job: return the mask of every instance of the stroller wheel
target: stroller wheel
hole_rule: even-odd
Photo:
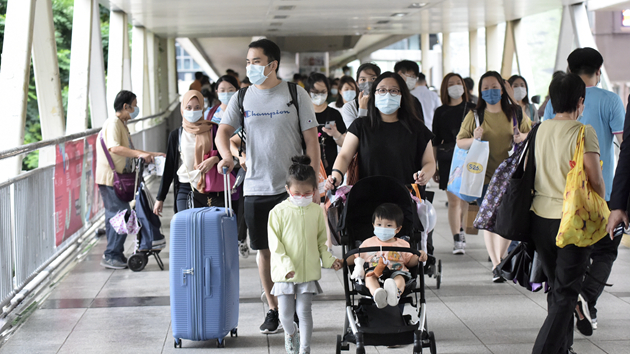
[[[439,289],[440,289],[442,277],[442,264],[441,260],[438,260],[437,264],[436,283],[436,288]]]
[[[129,257],[128,261],[128,265],[129,269],[135,272],[142,271],[145,267],[147,263],[147,258],[144,254],[138,253]]]
[[[418,330],[417,330],[415,331],[414,332],[414,342],[413,353],[416,354],[422,354],[422,346],[423,348],[422,339],[422,331]]]
[[[431,354],[435,354],[437,353],[435,336],[434,337],[434,332],[430,331],[432,332],[429,332],[430,351]]]
[[[363,340],[363,336],[361,332],[359,332],[356,336],[356,354],[365,354],[365,350]]]
[[[341,348],[342,340],[341,335],[337,335],[336,350],[336,354],[341,354]]]

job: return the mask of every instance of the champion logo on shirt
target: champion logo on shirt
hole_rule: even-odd
[[[266,117],[273,118],[275,114],[276,115],[289,114],[292,112],[286,111],[277,110],[274,112],[259,112],[261,113],[250,111],[252,110],[248,110],[246,111],[245,112],[245,118],[256,117]]]

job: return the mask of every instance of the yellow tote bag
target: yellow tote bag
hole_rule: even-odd
[[[563,213],[559,230],[556,240],[556,245],[561,248],[571,244],[581,247],[590,246],[606,236],[606,227],[610,211],[604,199],[591,189],[589,184],[583,162],[585,134],[585,127],[582,126],[578,136],[577,144],[573,158],[571,162],[572,168],[568,174],[565,188],[563,204]]]

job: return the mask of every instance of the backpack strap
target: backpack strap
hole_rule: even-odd
[[[211,108],[207,115],[205,119],[208,120],[212,120],[214,116],[214,115],[220,106],[220,104]]]
[[[244,127],[245,121],[244,100],[245,94],[247,91],[248,87],[243,87],[245,88],[240,88],[237,94],[237,102],[240,113],[241,119],[241,133],[240,131],[239,135],[241,138],[241,143],[239,149],[239,157],[243,156],[242,155],[245,137],[245,125]]]
[[[299,104],[298,103],[297,84],[292,82],[287,82],[289,91],[291,97],[291,101],[286,105],[289,106],[293,105],[295,107],[297,114],[299,131],[301,138],[303,151],[306,152],[306,145],[302,131],[301,127],[300,112]]]

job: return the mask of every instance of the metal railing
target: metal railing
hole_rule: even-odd
[[[38,168],[0,183],[0,306],[3,318],[22,296],[14,296],[21,291],[27,291],[33,285],[25,286],[32,280],[59,256],[83,234],[97,223],[102,222],[103,208],[98,206],[98,188],[94,183],[96,151],[96,135],[101,129],[97,128],[62,137],[20,146],[0,152],[0,160],[29,153],[47,147],[54,146],[58,150],[57,161],[54,165]],[[136,149],[166,152],[167,138],[167,119],[161,119],[169,115],[178,100],[174,100],[166,110],[157,114],[128,121],[127,124],[144,123],[135,125],[145,128],[130,135]],[[55,182],[55,178],[59,178],[58,174],[71,175],[70,167],[76,168],[74,179],[69,178]],[[70,145],[80,147],[73,156],[69,156],[66,149]],[[56,210],[60,198],[67,202],[64,211]],[[70,189],[69,195],[58,195],[57,190]],[[74,217],[74,228],[67,228]],[[73,166],[70,162],[73,158],[77,160]],[[76,156],[80,151],[84,152],[82,156]]]

